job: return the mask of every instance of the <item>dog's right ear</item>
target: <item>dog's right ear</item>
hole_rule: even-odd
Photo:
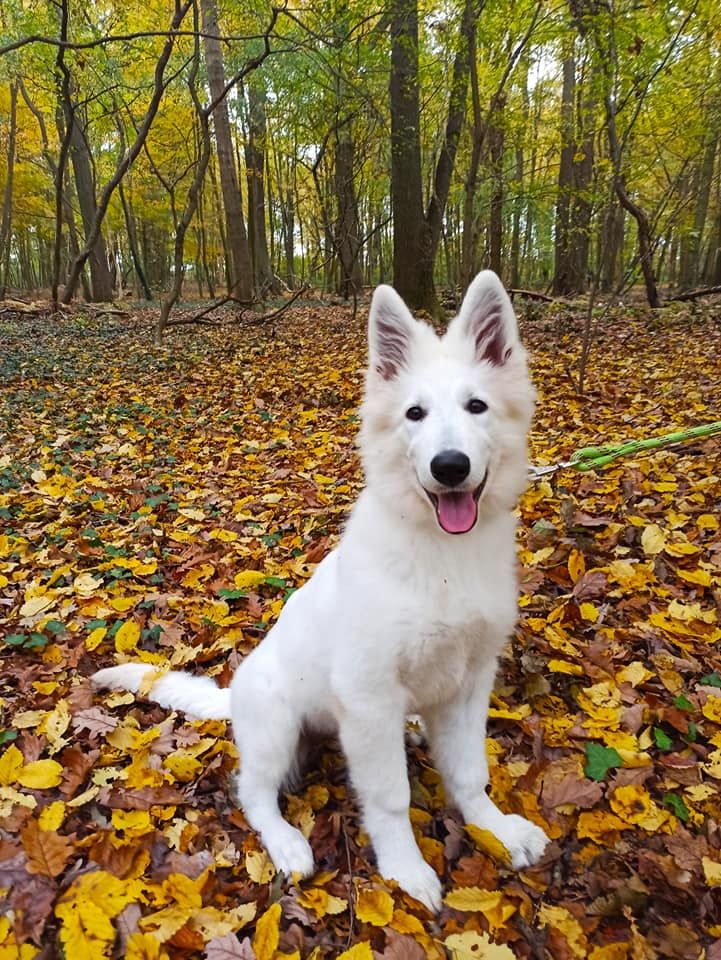
[[[412,343],[417,323],[398,293],[390,285],[380,285],[375,290],[370,307],[368,336],[369,342],[369,370],[388,382],[396,377],[400,371],[408,365]]]

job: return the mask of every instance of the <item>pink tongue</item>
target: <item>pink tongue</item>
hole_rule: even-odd
[[[437,514],[440,525],[447,533],[465,533],[473,527],[477,516],[477,505],[472,492],[451,492],[438,494]]]

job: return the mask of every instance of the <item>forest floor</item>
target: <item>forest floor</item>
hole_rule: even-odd
[[[2,655],[0,744],[0,957],[32,958],[337,958],[552,958],[721,960],[721,438],[618,462],[598,474],[563,470],[532,483],[520,506],[521,617],[499,674],[488,735],[493,796],[504,810],[520,812],[543,826],[553,841],[539,866],[516,876],[484,834],[465,829],[446,801],[424,745],[408,745],[413,824],[425,857],[443,876],[446,904],[437,918],[375,873],[341,755],[333,742],[319,745],[302,785],[285,799],[286,816],[309,834],[320,872],[302,884],[281,883],[227,788],[237,758],[225,723],[191,722],[123,692],[93,696],[87,678],[95,669],[129,657],[213,673],[223,685],[334,542],[361,482],[354,441],[365,351],[365,311],[308,304],[291,308],[271,325],[173,333],[156,349],[149,311],[125,317],[0,317],[0,647]],[[641,307],[612,309],[600,320],[583,400],[574,391],[583,317],[566,306],[536,306],[521,322],[540,396],[530,445],[534,463],[564,460],[579,446],[645,437],[721,419],[721,309],[707,305],[676,305],[653,317]]]

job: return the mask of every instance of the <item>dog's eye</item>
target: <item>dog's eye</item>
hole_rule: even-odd
[[[488,409],[488,405],[484,401],[477,398],[472,398],[468,403],[466,409],[473,414],[482,414]]]
[[[416,405],[408,408],[405,415],[407,419],[414,421],[419,421],[423,419],[426,415],[426,411],[421,407]]]

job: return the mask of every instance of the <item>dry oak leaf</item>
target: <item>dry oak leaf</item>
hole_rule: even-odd
[[[380,927],[388,925],[393,918],[394,904],[393,899],[389,893],[383,890],[366,888],[359,891],[356,902],[355,909],[356,916],[362,921]]]
[[[222,937],[217,937],[206,944],[204,956],[206,960],[256,960],[254,951],[248,938],[240,942],[235,934],[230,933]]]
[[[28,873],[37,874],[52,878],[60,875],[73,851],[74,845],[72,841],[65,837],[59,835],[53,831],[40,829],[37,821],[30,819],[21,831],[21,836],[23,847],[28,858],[26,868]]]

